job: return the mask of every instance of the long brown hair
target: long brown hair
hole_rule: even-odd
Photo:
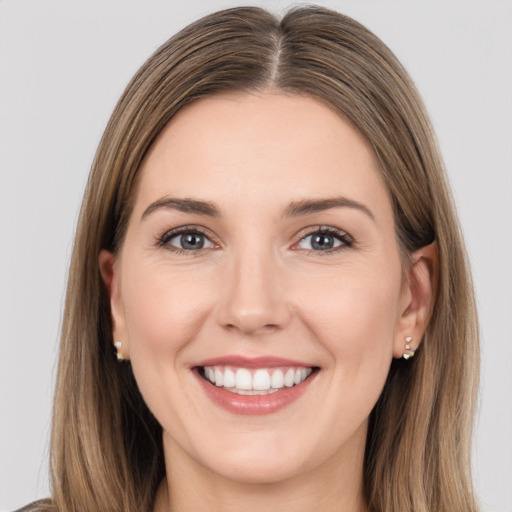
[[[478,331],[471,281],[460,231],[436,142],[423,105],[410,78],[388,48],[374,35],[352,19],[320,7],[303,7],[291,10],[280,20],[260,8],[242,7],[211,14],[185,28],[156,51],[135,75],[116,106],[99,146],[93,165],[82,205],[70,269],[62,334],[51,443],[52,498],[42,508],[63,512],[150,511],[158,484],[165,474],[160,427],[147,408],[139,392],[129,364],[119,364],[115,358],[108,298],[97,263],[101,249],[116,251],[122,243],[132,204],[140,162],[161,130],[182,107],[205,96],[240,91],[275,89],[317,98],[349,121],[372,144],[393,203],[397,237],[405,261],[414,250],[436,241],[439,257],[436,303],[420,349],[411,361],[394,360],[385,388],[371,416],[365,458],[364,486],[370,510],[381,512],[413,511],[418,512],[477,511],[471,484],[469,455],[474,407],[479,371]]]

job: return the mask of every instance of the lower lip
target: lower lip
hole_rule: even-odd
[[[206,394],[213,402],[231,413],[242,415],[260,415],[271,414],[284,408],[301,397],[307,389],[312,381],[316,376],[317,372],[315,372],[302,382],[290,388],[286,388],[267,395],[242,395],[225,390],[224,388],[215,386],[200,376],[196,369],[195,373],[202,387]]]

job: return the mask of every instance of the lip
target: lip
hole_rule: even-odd
[[[227,356],[205,360],[193,365],[191,368],[206,396],[215,404],[231,413],[241,415],[263,415],[275,413],[291,404],[300,398],[306,391],[318,374],[318,367],[299,361],[274,357],[267,357],[249,358],[238,356]],[[242,395],[228,391],[209,382],[200,375],[199,367],[220,365],[254,369],[252,368],[298,367],[314,368],[313,372],[308,378],[297,385],[266,395]]]
[[[251,369],[258,368],[270,368],[291,366],[300,367],[313,367],[311,364],[306,362],[270,356],[251,358],[235,355],[229,355],[205,360],[192,365],[190,368],[202,366],[231,366]]]

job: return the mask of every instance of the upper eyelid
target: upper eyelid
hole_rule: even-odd
[[[303,239],[316,233],[322,232],[327,233],[349,239],[352,243],[354,241],[353,237],[346,231],[340,228],[334,226],[328,225],[314,225],[316,226],[311,226],[301,229],[295,236],[298,242]]]
[[[180,234],[184,232],[196,232],[202,234],[206,234],[207,230],[203,227],[198,225],[183,225],[185,226],[180,226],[166,230],[163,234],[163,236],[167,235],[176,234]]]

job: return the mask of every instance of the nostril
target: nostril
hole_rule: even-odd
[[[227,330],[231,332],[239,332],[248,335],[254,335],[270,333],[278,330],[281,328],[276,324],[252,325],[242,324],[244,325],[236,325],[232,323],[228,323],[223,327]]]

